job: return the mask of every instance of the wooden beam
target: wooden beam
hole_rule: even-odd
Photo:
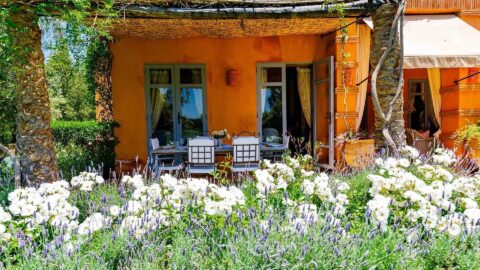
[[[330,10],[332,6],[323,4],[321,5],[289,6],[274,7],[276,6],[264,7],[229,7],[207,8],[189,8],[167,7],[139,5],[128,5],[121,9],[124,17],[135,18],[181,18],[200,19],[204,18],[215,19],[254,18],[297,18],[330,17],[337,17],[338,15]],[[347,16],[358,16],[366,13],[371,7],[368,0],[360,0],[348,3],[345,3],[343,7]]]

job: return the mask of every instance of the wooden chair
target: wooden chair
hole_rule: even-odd
[[[420,154],[424,155],[429,153],[435,147],[437,142],[435,138],[434,137],[424,138],[421,134],[421,133],[415,130],[406,128],[406,133],[407,145],[411,146],[415,148],[419,151]]]

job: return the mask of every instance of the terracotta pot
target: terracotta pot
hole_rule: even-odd
[[[375,151],[373,139],[365,139],[363,140],[346,140],[340,148],[339,154],[340,158],[339,160],[345,165],[352,168],[363,168],[368,166],[372,164],[374,160],[374,155]]]

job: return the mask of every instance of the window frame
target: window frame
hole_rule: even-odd
[[[286,135],[287,131],[286,103],[286,68],[287,64],[279,62],[271,62],[267,63],[257,63],[256,75],[257,89],[257,124],[258,134],[263,142],[263,131],[262,127],[263,123],[262,118],[263,116],[261,100],[261,92],[263,87],[276,86],[281,86],[282,96],[282,130],[280,136],[282,137]],[[263,83],[261,80],[261,68],[282,68],[282,77],[281,82],[269,82]]]
[[[203,133],[208,132],[207,109],[208,109],[207,102],[206,64],[144,64],[144,92],[146,108],[147,138],[148,152],[151,151],[150,141],[152,132],[151,127],[152,126],[150,113],[149,112],[151,107],[150,94],[151,89],[154,88],[171,87],[172,91],[173,106],[172,110],[173,132],[173,137],[175,141],[181,140],[183,136],[182,129],[179,117],[181,113],[181,87],[202,87],[203,123]],[[191,69],[197,68],[201,68],[201,76],[202,82],[199,84],[180,84],[180,69],[184,68]],[[172,83],[170,84],[152,84],[150,79],[150,69],[171,69]]]
[[[413,96],[418,96],[413,93],[413,85],[416,83],[424,83],[425,85],[425,89],[423,93],[423,99],[425,104],[424,123],[425,128],[429,125],[428,121],[428,117],[430,113],[429,104],[431,104],[431,96],[429,83],[428,79],[410,79],[412,80],[408,80],[408,102],[411,102]],[[412,120],[411,116],[411,112],[408,112],[408,121],[409,119],[408,125],[410,129],[411,127]]]

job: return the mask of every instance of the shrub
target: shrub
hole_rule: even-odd
[[[58,164],[67,179],[71,176],[72,169],[77,172],[84,170],[89,166],[103,166],[103,174],[108,175],[109,170],[114,167],[115,157],[114,147],[117,143],[117,139],[113,135],[114,128],[119,126],[114,122],[78,121],[53,121],[52,126],[54,140],[56,144]]]
[[[465,144],[467,144],[475,150],[480,150],[480,144],[478,144],[480,141],[480,121],[474,124],[472,123],[468,124],[461,128],[456,131],[453,136],[454,137],[456,146],[462,146]]]

